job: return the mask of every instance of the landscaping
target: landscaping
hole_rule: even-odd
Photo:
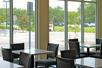
[[[68,27],[68,32],[81,32],[81,28],[79,27]],[[84,27],[84,32],[93,33],[95,32],[95,27]],[[54,26],[54,31],[57,32],[64,32],[64,26]]]

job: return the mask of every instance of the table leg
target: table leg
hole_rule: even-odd
[[[90,52],[88,47],[87,50],[87,56],[89,56],[89,52]]]

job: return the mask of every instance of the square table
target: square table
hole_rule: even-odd
[[[76,66],[82,66],[88,68],[102,68],[102,59],[89,57],[85,57],[87,58],[83,58],[75,59],[75,62]]]
[[[22,52],[34,55],[35,56],[36,55],[45,54],[49,54],[54,52],[52,51],[44,50],[40,49],[36,49],[32,48],[30,49],[18,50],[13,50],[12,53],[16,54],[20,54],[20,52]],[[35,60],[34,63],[35,65]],[[38,59],[37,57],[36,59]]]
[[[29,49],[19,50],[13,50],[12,53],[19,54],[21,53],[19,52],[22,52],[35,55],[44,54],[54,53],[52,52],[54,51],[50,51],[39,49],[34,49],[33,48]]]
[[[90,52],[90,48],[102,47],[101,46],[101,44],[81,44],[81,46],[79,47],[83,48],[87,48],[87,54],[89,57]]]

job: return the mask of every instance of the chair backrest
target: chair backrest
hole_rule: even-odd
[[[101,41],[101,45],[99,49],[100,49],[100,54],[102,57],[102,43]]]
[[[102,40],[102,39],[98,39],[97,37],[96,42],[96,44],[101,44]]]
[[[34,68],[34,56],[33,55],[22,52],[20,53],[20,57],[19,64],[23,66],[25,67],[23,68]]]
[[[52,51],[55,53],[47,54],[47,58],[55,58],[57,56],[58,52],[58,50],[59,44],[49,43],[48,42],[48,46],[47,50]]]
[[[56,59],[57,63],[57,68],[75,68],[74,59],[63,58],[61,57],[57,57],[57,61]]]
[[[11,44],[10,46],[11,50],[19,50],[24,49],[24,43],[14,43],[16,44]]]
[[[10,61],[8,62],[13,62],[13,57],[11,51],[12,53],[11,49],[2,48],[2,52],[3,60]]]
[[[69,41],[77,41],[78,43],[78,39],[76,38],[74,39],[69,39]]]
[[[75,50],[62,50],[61,53],[61,57],[64,58],[75,59],[76,58],[76,54]]]
[[[71,42],[70,40],[69,45],[69,49],[71,50],[75,50],[76,54],[76,55],[80,55],[80,47],[79,42]]]

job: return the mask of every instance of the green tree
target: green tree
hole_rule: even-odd
[[[95,22],[95,4],[93,3],[88,3],[90,4],[85,4],[85,9],[84,7],[85,11],[85,22]]]
[[[6,21],[6,9],[4,8],[0,8],[0,23],[2,23]]]
[[[73,12],[71,11],[69,12],[68,13],[68,24],[74,24],[72,25],[76,24],[80,24],[80,14],[78,12],[74,12],[73,10]]]
[[[64,20],[64,10],[60,7],[52,8],[51,6],[49,9],[49,20],[53,22],[54,23],[59,22],[63,22]]]
[[[29,28],[28,24],[29,26],[28,20],[26,15],[24,16],[20,16],[18,17],[19,21],[18,19],[18,24],[22,31],[23,30],[28,30]]]
[[[28,30],[29,28],[29,21],[27,13],[27,11],[23,9],[19,9],[15,8],[13,9],[14,11],[14,15],[17,16],[16,24],[18,24],[18,25],[21,29],[22,30]],[[35,15],[34,17],[35,13],[34,10],[31,18],[31,30],[34,31],[35,25]]]
[[[95,22],[95,11],[96,9],[95,8],[96,4],[94,3],[84,3],[84,19],[85,23],[91,22]],[[81,8],[79,6],[78,13],[82,12],[81,11]]]

